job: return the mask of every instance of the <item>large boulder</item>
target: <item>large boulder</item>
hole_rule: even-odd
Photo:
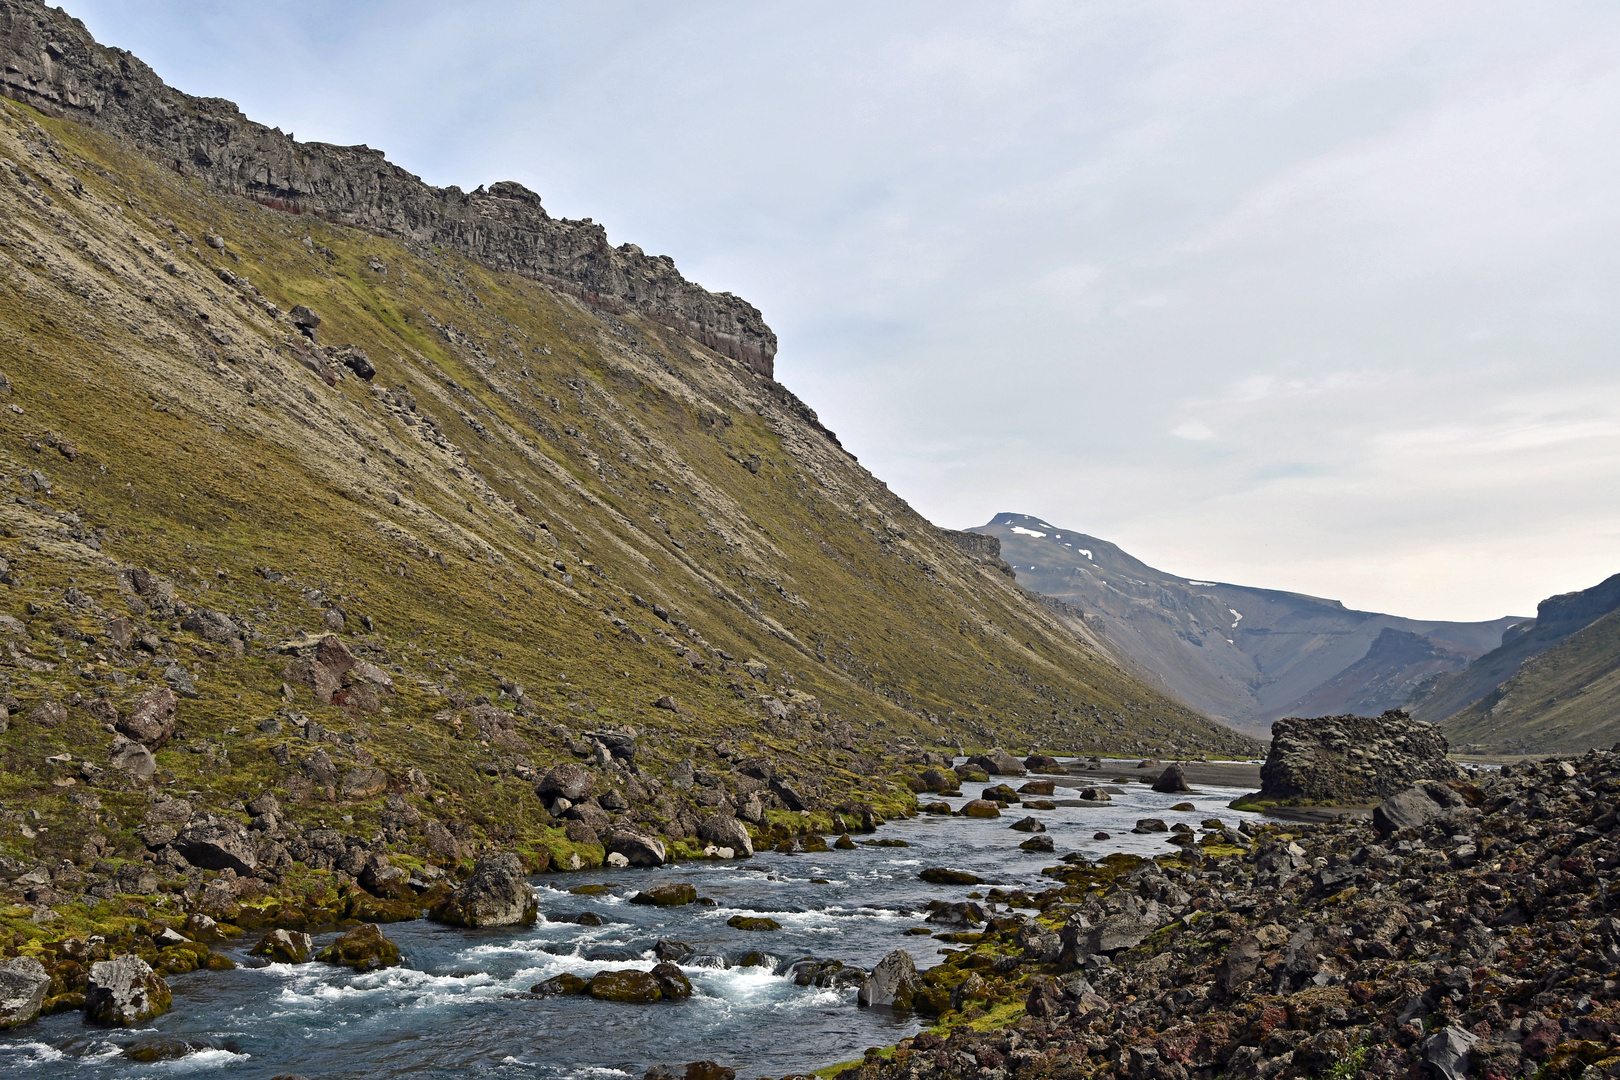
[[[600,1000],[639,1003],[647,1003],[661,1000],[664,996],[660,980],[653,973],[636,970],[626,969],[622,970],[604,970],[593,976],[588,987],[588,994]]]
[[[857,995],[858,1005],[862,1007],[885,1007],[898,1010],[910,1010],[917,994],[924,986],[910,954],[904,950],[896,949],[886,956],[862,982]]]
[[[210,642],[222,644],[241,635],[241,631],[226,613],[213,610],[199,609],[188,614],[180,626],[183,630],[194,633]]]
[[[375,923],[360,926],[343,935],[316,954],[316,960],[324,963],[350,967],[362,973],[400,964],[403,959],[397,945],[383,935]]]
[[[1023,776],[1028,772],[1025,765],[1006,751],[998,749],[968,758],[966,764],[970,766],[976,766],[991,775]]]
[[[239,875],[250,876],[254,874],[258,862],[256,846],[243,823],[229,818],[205,813],[194,816],[173,841],[173,845],[192,866],[215,870],[231,869]]]
[[[1289,718],[1273,723],[1271,748],[1261,770],[1261,800],[1298,805],[1371,805],[1424,780],[1451,781],[1460,779],[1463,772],[1446,758],[1448,744],[1438,729],[1399,710],[1390,710],[1379,717],[1337,716],[1311,719]]]
[[[1465,800],[1453,789],[1443,784],[1429,783],[1416,785],[1391,796],[1378,805],[1373,812],[1373,824],[1380,833],[1387,836],[1405,829],[1420,827],[1440,817],[1449,810],[1466,805]]]
[[[9,1029],[28,1023],[38,1016],[51,980],[43,965],[33,957],[21,956],[0,964],[0,1029]]]
[[[616,854],[625,858],[629,866],[648,867],[662,866],[666,860],[666,851],[662,842],[648,833],[625,827],[619,827],[612,830],[605,839],[605,849],[611,855]]]
[[[1125,949],[1133,948],[1144,940],[1158,928],[1158,922],[1140,915],[1120,914],[1106,919],[1095,927],[1091,928],[1086,938],[1087,951],[1094,954],[1112,954]]]
[[[154,748],[162,745],[172,736],[175,729],[178,698],[173,690],[166,688],[156,688],[146,692],[136,702],[127,715],[121,716],[116,725],[117,729],[130,738],[148,747]]]
[[[564,762],[555,766],[547,772],[537,784],[536,792],[542,800],[549,803],[559,798],[565,799],[572,803],[578,802],[589,796],[594,784],[594,778],[588,770],[576,763]]]
[[[517,855],[509,853],[498,853],[479,858],[472,875],[440,903],[431,909],[430,916],[433,920],[451,925],[474,927],[529,925],[535,923],[538,912],[538,898]]]
[[[755,852],[750,835],[745,825],[735,817],[727,814],[715,814],[700,823],[698,831],[700,839],[717,846],[731,848],[737,857],[752,857]]]
[[[93,963],[87,978],[84,1007],[86,1021],[110,1026],[133,1027],[167,1011],[173,1002],[169,985],[143,960],[131,954],[124,954],[113,959]]]
[[[139,742],[117,734],[110,749],[109,762],[111,766],[141,780],[148,780],[155,776],[157,768],[155,759],[148,748]]]
[[[1153,791],[1163,793],[1179,793],[1188,792],[1192,790],[1187,781],[1184,771],[1179,763],[1172,763],[1161,772],[1150,787]]]
[[[274,929],[264,934],[258,943],[251,951],[250,955],[267,957],[273,962],[292,964],[301,964],[310,961],[314,950],[312,938],[305,933],[283,929]]]

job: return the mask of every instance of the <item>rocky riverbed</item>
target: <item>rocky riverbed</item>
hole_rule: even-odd
[[[875,1050],[838,1080],[1111,1076],[1138,1080],[1438,1077],[1592,1078],[1620,1074],[1620,919],[1615,918],[1620,753],[1594,752],[1581,757],[1520,764],[1462,781],[1423,783],[1385,799],[1367,822],[1246,826],[1239,846],[1191,845],[1182,855],[1148,861],[1117,857],[1059,872],[1069,884],[1031,898],[1035,909],[993,920],[981,940],[918,980],[916,1000],[937,1003],[936,989],[949,987],[943,1026],[901,1041],[887,1058]]]

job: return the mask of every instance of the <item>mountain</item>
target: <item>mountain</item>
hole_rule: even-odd
[[[1559,595],[1540,602],[1536,619],[1523,621],[1504,634],[1501,644],[1469,665],[1465,670],[1434,679],[1417,697],[1413,706],[1413,717],[1431,722],[1445,721],[1478,702],[1519,671],[1525,663],[1555,647],[1620,606],[1620,573],[1589,589]]]
[[[1580,752],[1620,741],[1620,574],[1589,589],[1556,596],[1540,603],[1536,620],[1513,628],[1499,648],[1479,658],[1465,670],[1433,680],[1416,699],[1415,716],[1441,723],[1454,745],[1479,752],[1508,753]]]
[[[1426,621],[1348,609],[1339,602],[1300,594],[1179,577],[1154,569],[1107,541],[1024,515],[1003,512],[975,532],[996,538],[1019,583],[1064,604],[1066,620],[1104,640],[1123,665],[1198,710],[1264,738],[1274,719],[1292,715],[1378,714],[1404,704],[1416,688],[1438,672],[1456,671],[1499,644],[1505,631],[1523,620],[1508,618],[1479,623]]]
[[[0,0],[0,260],[0,701],[9,712],[0,795],[8,809],[37,804],[48,828],[0,841],[15,858],[77,858],[91,835],[132,858],[150,784],[184,794],[198,813],[240,814],[256,792],[276,792],[287,831],[342,813],[367,837],[391,819],[421,852],[423,820],[442,820],[466,852],[500,844],[601,862],[603,829],[615,821],[685,843],[708,814],[753,808],[756,828],[831,827],[838,806],[898,813],[916,805],[904,764],[924,747],[1252,753],[1254,744],[1121,671],[1095,643],[909,507],[843,449],[808,406],[772,377],[776,338],[750,304],[685,280],[668,258],[608,244],[600,225],[550,218],[535,195],[509,183],[470,193],[429,187],[367,148],[302,143],[246,119],[228,102],[182,95],[130,54],[96,44],[78,21],[35,2]],[[532,784],[554,762],[590,761],[603,804],[554,822]],[[140,719],[168,689],[181,695],[167,733]],[[90,787],[101,810],[90,815],[60,796]]]

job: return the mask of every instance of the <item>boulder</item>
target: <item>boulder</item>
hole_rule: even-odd
[[[1051,836],[1037,835],[1019,844],[1019,848],[1024,851],[1034,853],[1051,853],[1055,851],[1055,846]]]
[[[622,856],[629,866],[654,867],[663,865],[666,860],[666,852],[663,843],[655,837],[642,831],[621,826],[612,830],[607,837],[604,846],[609,854]]]
[[[34,957],[20,956],[0,964],[0,1029],[9,1029],[28,1023],[39,1015],[51,980],[43,965]]]
[[[1017,831],[1033,833],[1046,832],[1046,826],[1039,820],[1031,816],[1027,816],[1009,827]]]
[[[1441,816],[1448,807],[1433,796],[1429,785],[1418,785],[1392,795],[1377,806],[1373,812],[1373,824],[1380,834],[1389,835],[1405,829],[1420,827]]]
[[[707,843],[731,848],[736,857],[753,857],[754,849],[750,835],[745,825],[735,817],[716,813],[699,824],[698,836]]]
[[[528,925],[535,923],[538,913],[538,897],[529,882],[520,859],[512,853],[496,853],[479,858],[472,873],[459,887],[430,911],[430,918],[441,923],[469,927]]]
[[[778,931],[782,928],[779,923],[773,919],[766,917],[756,917],[736,915],[727,920],[727,925],[733,928],[750,932],[771,932]]]
[[[999,784],[983,790],[980,798],[1004,804],[1008,804],[1019,801],[1019,794],[1007,784]]]
[[[1094,802],[1107,802],[1111,801],[1111,794],[1105,789],[1098,787],[1088,787],[1081,790],[1079,797],[1082,800]]]
[[[1027,773],[1026,767],[1017,759],[1003,750],[997,749],[984,754],[976,755],[967,759],[966,765],[974,766],[991,775],[1023,776]]]
[[[120,735],[114,737],[109,757],[109,765],[138,779],[146,780],[155,776],[157,767],[155,759],[149,750],[139,742]]]
[[[383,770],[373,767],[357,767],[347,771],[342,778],[341,787],[341,797],[346,800],[362,800],[376,796],[386,790],[388,781],[387,775]]]
[[[1261,769],[1261,800],[1298,805],[1371,805],[1425,780],[1452,781],[1462,778],[1461,770],[1447,759],[1448,742],[1437,728],[1392,709],[1379,717],[1336,716],[1311,719],[1289,718],[1273,723],[1271,748]]]
[[[590,981],[571,973],[563,973],[531,986],[530,992],[540,997],[582,995],[589,991]]]
[[[594,785],[594,778],[590,772],[580,765],[568,761],[555,766],[546,773],[538,783],[536,789],[537,795],[548,804],[559,798],[566,799],[575,804],[588,797]]]
[[[1427,1038],[1423,1045],[1424,1060],[1430,1065],[1440,1080],[1463,1080],[1469,1074],[1469,1053],[1480,1038],[1460,1026],[1453,1024]]]
[[[588,993],[599,1000],[638,1003],[648,1003],[661,1000],[663,996],[660,980],[650,972],[628,969],[624,970],[605,970],[597,973],[589,982]]]
[[[174,691],[168,688],[156,688],[146,692],[136,702],[127,715],[122,716],[115,726],[126,736],[148,747],[154,748],[162,745],[172,736],[175,729],[178,699]]]
[[[637,892],[630,900],[631,904],[665,907],[680,906],[696,902],[697,892],[695,886],[689,883],[672,883]]]
[[[977,798],[966,803],[956,812],[960,816],[975,818],[996,818],[1000,816],[1000,808],[996,802]]]
[[[655,942],[654,949],[655,956],[661,961],[679,962],[688,959],[695,953],[695,949],[687,943],[672,939],[660,938]]]
[[[1173,763],[1162,771],[1152,784],[1152,791],[1166,793],[1177,793],[1188,792],[1192,790],[1188,784],[1183,769],[1179,763]]]
[[[675,963],[664,961],[654,966],[650,973],[658,983],[662,1000],[682,1000],[691,997],[693,992],[692,984]]]
[[[1051,796],[1055,794],[1055,782],[1050,780],[1034,780],[1026,783],[1017,789],[1018,794],[1026,795]]]
[[[983,878],[969,872],[937,867],[924,869],[919,874],[919,879],[933,884],[948,885],[976,885],[985,883]]]
[[[292,964],[301,964],[309,961],[314,951],[312,938],[305,933],[283,929],[274,929],[264,934],[249,955],[268,957],[273,962]]]
[[[953,772],[948,772],[936,767],[931,767],[923,771],[919,779],[922,791],[942,793],[953,792],[960,790],[960,778]]]
[[[856,996],[860,1007],[882,1007],[900,1010],[909,1010],[923,985],[910,953],[897,948],[879,962],[862,983]]]
[[[1162,819],[1146,818],[1138,820],[1131,832],[1139,834],[1143,834],[1168,831],[1168,827]]]
[[[239,636],[241,632],[229,616],[222,612],[211,610],[199,609],[189,613],[180,625],[183,630],[193,633],[212,643],[225,643]]]
[[[1157,921],[1138,915],[1120,914],[1109,917],[1090,930],[1086,939],[1087,951],[1096,954],[1110,954],[1137,946],[1158,928]]]
[[[400,964],[402,960],[399,948],[383,935],[375,922],[351,930],[317,953],[315,959],[324,963],[350,967],[362,973]]]
[[[1057,758],[1047,755],[1031,755],[1024,760],[1024,764],[1027,770],[1034,772],[1064,772],[1062,765]]]
[[[172,995],[168,985],[145,961],[131,954],[125,954],[109,960],[96,962],[91,966],[85,989],[84,1012],[87,1021],[110,1026],[133,1027],[167,1011],[171,1007]]]
[[[206,869],[219,870],[230,869],[242,876],[252,876],[257,868],[258,859],[255,845],[244,825],[230,818],[206,813],[193,817],[172,843],[189,864]]]

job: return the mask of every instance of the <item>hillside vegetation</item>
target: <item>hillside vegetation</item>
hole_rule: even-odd
[[[108,863],[142,854],[133,833],[161,791],[234,815],[270,791],[291,824],[328,824],[429,855],[423,820],[445,821],[461,858],[487,847],[522,847],[537,866],[600,862],[599,832],[550,817],[533,784],[554,762],[584,758],[599,775],[600,819],[634,822],[690,853],[703,815],[749,811],[759,836],[908,811],[922,749],[991,746],[1082,752],[1167,747],[1247,755],[1254,745],[1131,679],[1005,577],[970,557],[860,467],[802,403],[749,360],[720,354],[654,317],[592,305],[587,295],[445,252],[265,206],[159,166],[116,137],[0,102],[0,464],[6,705],[11,712],[0,797],[12,820],[0,847],[25,864],[44,855]],[[162,686],[181,694],[173,735],[151,740],[155,777],[116,764],[135,704]],[[335,634],[358,665],[317,670],[320,634]],[[629,758],[608,752],[616,735],[634,739]]]

